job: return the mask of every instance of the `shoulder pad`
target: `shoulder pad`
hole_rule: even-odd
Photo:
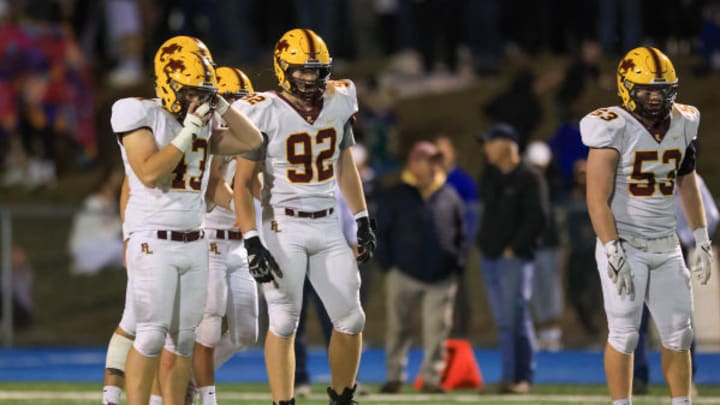
[[[333,80],[329,81],[325,90],[327,97],[337,97],[343,99],[353,114],[358,111],[357,90],[355,85],[350,79],[342,79],[340,80]]]
[[[674,102],[672,114],[674,115],[677,114],[681,116],[687,120],[696,122],[700,120],[700,113],[698,109],[694,106],[685,104],[675,103]]]
[[[124,98],[115,102],[112,107],[111,118],[111,126],[114,133],[122,133],[132,131],[144,127],[150,126],[148,124],[149,106],[145,103],[148,101],[141,98]]]
[[[672,119],[684,119],[685,135],[688,142],[689,142],[697,138],[698,130],[700,122],[700,113],[698,109],[691,105],[676,103],[674,103],[671,115]]]
[[[357,93],[355,84],[349,79],[340,79],[336,80],[332,80],[328,81],[326,88],[326,92],[329,94],[337,93],[346,95],[351,96],[356,96],[356,92]]]
[[[272,114],[265,114],[264,112],[271,109],[275,95],[270,92],[258,92],[241,98],[233,102],[232,106],[236,108],[248,118],[256,126],[262,131],[264,130],[264,123],[272,119],[268,116]]]
[[[619,149],[619,144],[622,133],[626,123],[623,113],[619,107],[609,107],[607,108],[600,108],[586,115],[580,122],[580,130],[583,143],[587,146],[593,148],[612,148]]]

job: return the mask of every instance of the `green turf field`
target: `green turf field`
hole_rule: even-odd
[[[408,385],[401,394],[388,395],[374,394],[357,398],[360,404],[405,404],[410,405],[441,404],[609,404],[606,387],[602,386],[572,385],[541,385],[535,387],[533,394],[524,396],[508,395],[499,396],[493,392],[494,387],[490,386],[482,393],[471,391],[457,391],[444,395],[436,395],[418,394]],[[99,404],[101,387],[97,384],[77,383],[68,384],[51,383],[0,383],[0,404],[37,405],[80,405]],[[263,384],[223,384],[218,386],[219,405],[269,405],[271,401],[267,386]],[[633,404],[640,405],[668,404],[669,400],[664,386],[651,386],[649,395],[634,398]],[[700,396],[692,402],[696,404],[720,404],[720,386],[698,386]],[[314,385],[311,397],[296,400],[298,405],[304,404],[311,405],[328,404],[323,385]],[[367,385],[371,392],[376,391],[378,386]]]

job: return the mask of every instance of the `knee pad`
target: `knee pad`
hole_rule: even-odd
[[[139,327],[137,333],[133,346],[140,354],[146,357],[157,357],[160,353],[164,344],[167,331],[163,328],[158,326],[152,326],[148,327]]]
[[[191,329],[181,330],[178,333],[176,346],[175,351],[176,354],[183,357],[188,357],[192,355],[193,350],[196,336],[195,331]]]
[[[295,332],[299,322],[299,313],[292,313],[281,311],[270,312],[269,319],[269,330],[275,335],[281,338],[290,338]]]
[[[685,351],[690,349],[694,335],[694,331],[690,325],[688,325],[683,328],[665,334],[661,332],[661,339],[663,347],[675,351]]]
[[[627,354],[631,354],[637,346],[639,335],[638,331],[636,330],[609,330],[608,343],[616,350],[621,353]]]
[[[124,372],[125,370],[125,364],[128,353],[133,344],[133,340],[119,334],[114,333],[111,338],[107,350],[105,368],[115,369]]]
[[[360,333],[363,331],[366,319],[365,314],[362,308],[358,307],[343,317],[333,319],[333,328],[339,332],[351,335],[355,335]]]
[[[222,318],[218,315],[213,314],[208,316],[207,313],[196,329],[196,341],[206,347],[212,348],[216,346],[220,340],[222,324]]]

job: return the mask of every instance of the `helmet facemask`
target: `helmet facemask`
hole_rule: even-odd
[[[289,66],[285,72],[288,81],[290,85],[289,92],[299,98],[307,102],[314,102],[320,99],[324,92],[331,73],[330,65],[317,65],[307,64],[300,66]],[[299,70],[316,70],[317,79],[309,81],[294,77],[293,73]]]
[[[211,88],[187,86],[184,86],[175,81],[170,80],[170,88],[175,92],[175,108],[178,108],[178,121],[183,122],[186,115],[192,102],[195,101],[197,106],[207,103],[212,103],[214,100],[218,89]],[[214,105],[211,105],[211,111],[214,110]]]
[[[642,117],[653,121],[657,121],[665,118],[670,111],[677,95],[678,83],[670,84],[636,84],[624,79],[624,84],[628,90],[630,98],[635,107],[632,111]],[[659,93],[659,97],[656,96],[652,93]]]

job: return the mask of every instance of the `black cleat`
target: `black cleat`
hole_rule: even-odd
[[[359,403],[353,400],[354,393],[357,387],[357,383],[351,388],[345,387],[341,395],[339,395],[330,387],[327,388],[327,393],[330,399],[329,405],[354,405]]]

